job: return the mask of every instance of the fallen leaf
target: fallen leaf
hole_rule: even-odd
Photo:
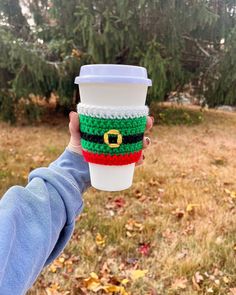
[[[117,208],[121,208],[125,206],[126,202],[124,198],[120,197],[118,199],[117,197],[114,201],[115,207]]]
[[[121,282],[122,285],[127,285],[125,284],[129,283],[129,280],[125,278],[125,280],[124,278]]]
[[[186,289],[187,285],[186,285],[188,281],[187,280],[186,278],[180,278],[176,279],[172,284],[171,287],[173,290],[177,290],[181,289],[182,290]]]
[[[165,190],[162,188],[158,188],[158,193],[160,194],[164,194]]]
[[[55,273],[57,271],[57,267],[54,267],[56,266],[52,264],[49,268],[49,270],[53,273]]]
[[[140,223],[133,219],[129,219],[125,226],[125,227],[129,232],[142,231],[144,227],[143,224]]]
[[[161,184],[154,178],[151,178],[150,182],[149,180],[149,185],[152,186],[157,186]]]
[[[132,235],[129,231],[126,231],[126,234],[128,238],[129,238],[133,237],[133,233]]]
[[[186,208],[186,212],[190,213],[194,213],[195,209],[195,208],[201,206],[198,204],[188,204]]]
[[[145,276],[146,274],[147,272],[148,274],[148,270],[142,270],[138,269],[136,270],[132,270],[130,274],[130,278],[134,281],[136,281],[136,280],[141,278]]]
[[[228,277],[224,276],[223,279],[224,283],[228,284],[229,282],[229,281]]]
[[[96,273],[92,272],[90,275],[90,277],[83,280],[84,284],[85,287],[89,290],[95,292],[97,292],[103,288],[103,285],[102,287],[101,282],[98,277]]]
[[[194,276],[196,280],[196,281],[199,285],[204,279],[202,275],[198,272],[196,272]]]
[[[141,191],[139,190],[135,190],[135,192],[134,193],[137,198],[139,198],[143,195]]]
[[[214,293],[214,291],[212,287],[209,288],[205,291],[208,293]]]
[[[177,253],[176,257],[179,261],[180,260],[186,257],[188,253],[188,250],[185,249],[181,252]]]
[[[57,291],[60,289],[60,286],[57,284],[51,284],[50,287],[46,288],[46,291],[47,295],[58,295],[61,294]]]
[[[224,192],[228,195],[233,199],[236,199],[236,192],[235,191],[231,191],[228,189],[224,189]]]
[[[50,288],[46,288],[46,294],[49,295],[57,295],[62,294],[60,293],[56,290],[54,290]]]
[[[138,248],[138,252],[143,255],[146,256],[149,254],[150,248],[150,244],[145,243],[139,246],[141,247]]]
[[[196,279],[194,275],[192,278],[193,287],[197,290],[200,291],[201,289],[199,285],[196,281]]]
[[[109,286],[104,286],[103,289],[105,292],[110,293],[119,293],[121,295],[128,295],[128,294],[123,286],[107,285]]]
[[[98,247],[105,247],[106,243],[106,239],[105,235],[104,237],[99,233],[97,233],[96,238],[96,243]]]
[[[107,262],[104,262],[104,263],[101,269],[100,273],[101,273],[103,277],[107,275],[110,271],[109,267],[108,266]]]
[[[65,262],[65,258],[63,257],[61,257],[58,259],[60,263],[64,263]]]
[[[182,210],[178,208],[177,209],[171,212],[171,213],[177,217],[179,219],[183,218],[184,216],[184,212],[185,214],[184,210]]]

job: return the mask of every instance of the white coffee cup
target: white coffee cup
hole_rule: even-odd
[[[75,84],[78,84],[80,93],[81,103],[93,106],[108,106],[112,107],[131,106],[144,106],[145,104],[148,86],[151,86],[151,80],[147,78],[147,72],[145,68],[136,66],[105,64],[98,64],[94,65],[86,65],[81,67],[80,74],[79,76],[75,78]],[[126,189],[132,185],[135,163],[119,166],[111,165],[104,165],[89,163],[91,183],[94,188],[107,191],[118,191]]]

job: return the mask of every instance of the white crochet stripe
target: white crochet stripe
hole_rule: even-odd
[[[121,106],[123,107],[117,106],[118,107],[110,106],[104,107],[102,106],[88,105],[81,103],[80,102],[77,106],[77,112],[84,115],[97,118],[112,119],[124,119],[135,118],[139,117],[146,116],[149,114],[149,108],[146,106]]]

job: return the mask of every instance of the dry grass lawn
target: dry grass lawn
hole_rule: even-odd
[[[78,219],[73,237],[62,255],[44,271],[28,294],[34,295],[39,294],[119,294],[124,295],[193,294],[236,294],[236,115],[209,111],[205,113],[203,123],[193,126],[155,126],[151,132],[152,144],[146,154],[145,164],[141,167],[137,168],[134,183],[131,189],[118,193],[105,193],[91,189],[84,195],[85,203],[85,210]],[[39,166],[46,165],[62,152],[69,138],[66,120],[59,120],[52,125],[44,124],[32,127],[12,127],[0,122],[0,193],[2,194],[11,186],[17,184],[25,184],[29,171]]]

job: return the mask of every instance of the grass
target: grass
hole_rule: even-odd
[[[128,278],[129,282],[125,286],[126,291],[131,295],[180,294],[188,295],[203,294],[232,294],[236,285],[236,220],[235,216],[236,210],[236,159],[235,155],[236,143],[236,115],[210,111],[201,114],[202,118],[198,124],[172,125],[155,126],[149,135],[152,139],[152,145],[146,153],[146,160],[142,167],[137,168],[132,188],[123,192],[111,193],[100,192],[92,188],[84,195],[85,209],[78,219],[72,239],[60,257],[50,266],[45,269],[33,287],[27,294],[31,295],[42,294],[107,294],[102,291],[95,293],[89,291],[84,279],[89,278],[92,271],[98,275],[99,282],[106,282],[118,286],[121,279]],[[50,125],[43,124],[32,127],[11,127],[0,122],[0,190],[1,194],[14,184],[25,184],[29,171],[39,166],[46,165],[55,159],[63,150],[69,138],[66,121],[58,120],[58,124]],[[130,273],[135,269],[149,271],[137,280],[131,279]],[[141,245],[148,249],[146,254],[140,252]],[[121,290],[115,294],[122,294]]]

